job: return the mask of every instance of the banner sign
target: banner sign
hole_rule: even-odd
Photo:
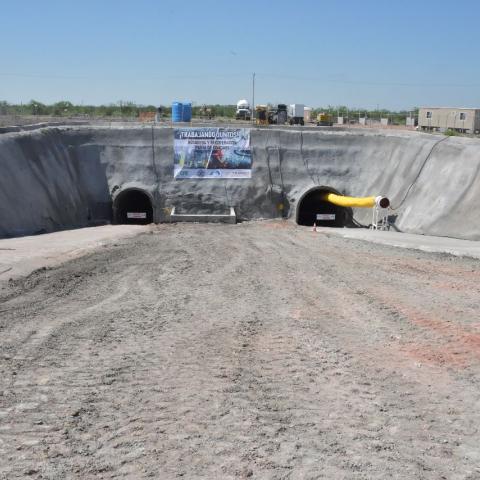
[[[252,157],[250,147],[250,129],[246,128],[179,128],[174,130],[174,179],[195,178],[251,178]]]

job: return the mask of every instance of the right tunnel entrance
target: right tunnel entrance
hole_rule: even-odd
[[[299,225],[313,226],[315,221],[317,226],[345,227],[351,215],[351,210],[348,208],[337,206],[323,200],[322,197],[325,193],[331,193],[340,194],[335,189],[327,187],[318,187],[307,192],[300,200],[298,204],[296,218]]]

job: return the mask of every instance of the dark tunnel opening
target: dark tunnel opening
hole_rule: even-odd
[[[333,189],[325,187],[312,190],[304,195],[299,202],[297,209],[297,225],[313,226],[315,222],[317,226],[336,227],[342,227],[346,226],[350,217],[350,209],[343,207],[337,206],[325,201],[321,198],[324,193],[339,193]]]
[[[117,224],[149,224],[153,222],[153,207],[149,196],[145,193],[139,190],[127,190],[119,194],[119,195],[115,201],[115,219]]]

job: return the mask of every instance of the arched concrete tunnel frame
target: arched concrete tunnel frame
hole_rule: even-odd
[[[135,191],[139,192],[145,195],[149,199],[152,209],[152,223],[158,223],[157,217],[156,208],[153,195],[149,192],[141,188],[135,187],[126,187],[128,188],[118,190],[113,194],[112,198],[113,216],[113,220],[114,224],[119,224],[121,219],[119,217],[119,203],[122,197],[130,192]]]
[[[320,185],[318,186],[314,186],[309,188],[303,192],[296,203],[295,212],[295,223],[298,224],[301,207],[303,201],[307,196],[316,191],[322,191],[332,193],[339,195],[342,195],[342,193],[332,187],[324,185]],[[348,222],[348,214],[345,219],[345,224],[349,223]],[[347,214],[349,209],[345,209]]]

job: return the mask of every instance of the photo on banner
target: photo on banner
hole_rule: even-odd
[[[228,179],[237,178],[242,179],[251,178],[252,160],[250,145],[250,128],[220,128],[206,127],[202,128],[178,128],[174,130],[174,179],[205,178],[221,178]]]

